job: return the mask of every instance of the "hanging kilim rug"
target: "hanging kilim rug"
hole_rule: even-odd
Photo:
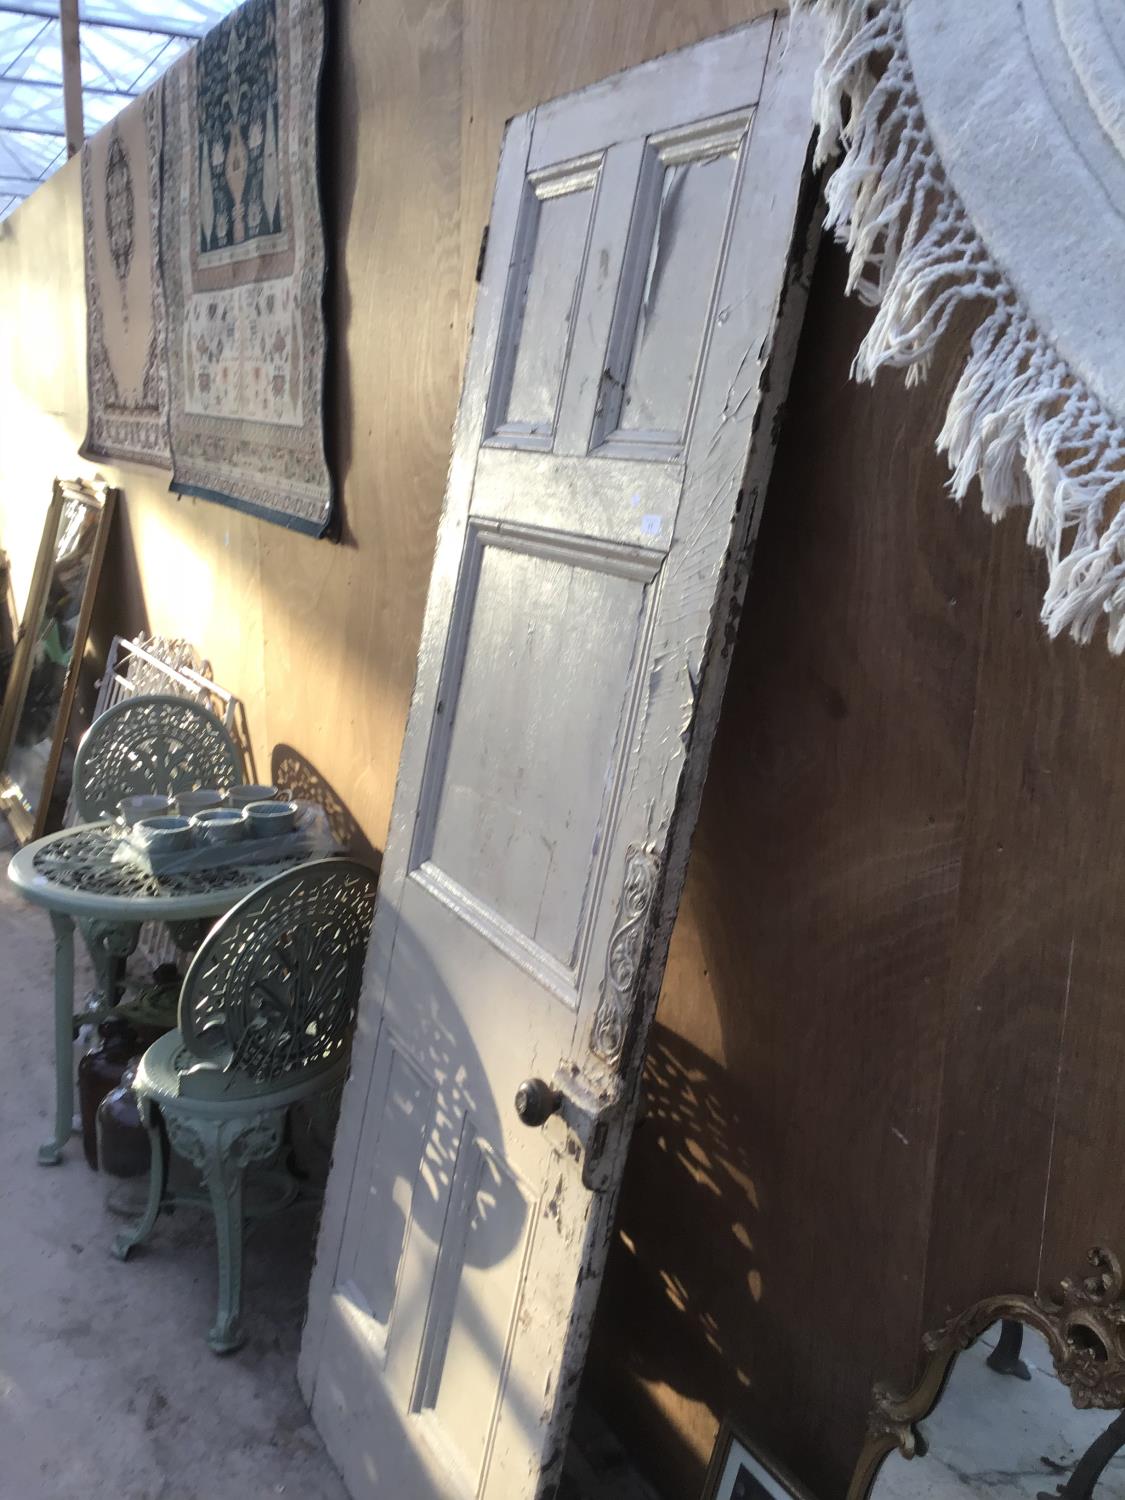
[[[161,244],[169,323],[170,431],[174,490],[229,504],[297,529],[320,535],[330,521],[332,496],[323,438],[323,400],[326,336],[323,312],[325,249],[318,183],[318,99],[324,48],[324,0],[247,0],[177,63],[166,78]]]
[[[82,454],[89,458],[121,458],[169,467],[165,304],[158,257],[158,237],[162,116],[160,84],[132,103],[83,147],[81,165],[87,307],[88,426]]]
[[[878,311],[855,360],[854,374],[869,381],[884,364],[906,368],[908,380],[921,377],[955,313],[967,307],[976,329],[938,441],[954,469],[950,488],[960,499],[978,479],[985,511],[997,518],[1016,505],[1030,509],[1028,542],[1044,551],[1049,571],[1042,618],[1052,636],[1067,631],[1085,643],[1104,622],[1113,652],[1125,650],[1125,133],[1125,3],[1121,0],[819,0],[826,41],[814,99],[821,161],[843,154],[828,184],[829,222],[850,252],[850,285]]]

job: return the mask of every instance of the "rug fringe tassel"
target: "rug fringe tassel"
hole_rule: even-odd
[[[794,0],[795,10],[819,9],[826,27],[825,51],[814,83],[814,118],[819,128],[817,165],[843,152],[827,188],[827,223],[849,253],[848,288],[877,310],[853,363],[853,378],[870,382],[884,365],[904,369],[908,385],[925,379],[935,349],[965,303],[979,310],[979,319],[937,443],[953,469],[949,488],[959,502],[978,479],[984,511],[996,521],[1015,506],[1029,508],[1028,543],[1044,551],[1050,572],[1041,617],[1052,638],[1065,631],[1084,644],[1104,622],[1111,652],[1125,652],[1125,508],[1119,504],[1125,476],[1125,432],[1045,338],[979,237],[944,171],[929,133],[910,69],[900,0]]]

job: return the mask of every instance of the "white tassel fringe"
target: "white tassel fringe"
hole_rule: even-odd
[[[911,74],[900,0],[793,0],[795,10],[817,6],[826,24],[826,46],[814,87],[813,109],[819,132],[817,164],[844,152],[827,186],[828,223],[850,254],[849,288],[878,310],[853,363],[853,377],[869,382],[885,364],[905,369],[908,385],[925,378],[932,355],[961,303],[979,303],[982,314],[937,442],[952,466],[951,492],[960,501],[979,478],[984,511],[997,520],[1015,505],[1031,508],[1028,542],[1044,550],[1050,573],[1041,616],[1051,637],[1065,631],[1084,644],[1106,618],[1110,651],[1125,651],[1125,433],[1043,335],[979,237],[940,163]]]

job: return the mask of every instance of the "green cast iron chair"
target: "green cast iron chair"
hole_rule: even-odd
[[[128,796],[142,794],[172,795],[202,787],[226,791],[244,781],[240,754],[222,721],[208,709],[189,699],[175,695],[151,694],[122,699],[95,719],[76,752],[72,783],[76,808],[83,823],[115,817],[120,800]],[[82,932],[96,969],[101,1010],[116,1002],[125,962],[137,945],[139,929],[94,921],[82,923]],[[194,924],[172,935],[178,945],[191,951],[203,935]]]
[[[152,1232],[161,1209],[185,1201],[209,1203],[215,1218],[219,1275],[218,1312],[207,1341],[216,1354],[234,1351],[243,1341],[240,1319],[244,1206],[243,1181],[247,1167],[270,1164],[282,1151],[288,1107],[343,1084],[375,900],[376,879],[367,867],[347,859],[331,858],[308,863],[268,881],[230,910],[211,930],[192,962],[181,989],[178,1027],[149,1047],[138,1068],[134,1090],[151,1146],[149,1193],[141,1221],[115,1238],[114,1253],[122,1260]],[[170,1194],[164,1131],[171,1146],[199,1168],[206,1193]],[[297,1194],[297,1182],[287,1177],[285,1189],[260,1213],[286,1206]]]
[[[140,695],[120,701],[97,717],[83,738],[75,757],[73,785],[76,806],[83,823],[115,816],[119,802],[127,796],[145,794],[173,795],[202,787],[226,791],[244,781],[238,749],[219,717],[193,700],[171,695]]]

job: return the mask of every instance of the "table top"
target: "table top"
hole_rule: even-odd
[[[304,853],[268,863],[234,863],[211,869],[156,875],[132,863],[113,862],[113,853],[121,832],[113,823],[97,823],[68,829],[28,844],[13,857],[8,868],[9,877],[25,899],[49,909],[76,917],[141,923],[152,920],[176,922],[221,915],[261,883],[284,870],[321,855]]]

